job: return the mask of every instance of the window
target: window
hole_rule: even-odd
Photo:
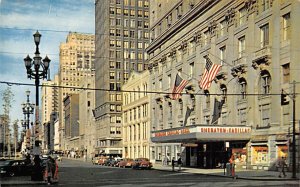
[[[189,67],[190,71],[189,74],[189,78],[192,79],[194,74],[194,62],[190,63],[190,69]]]
[[[139,20],[137,22],[137,26],[140,28],[144,27],[143,26],[143,22]]]
[[[121,101],[122,97],[121,98],[121,94],[116,94],[116,99],[117,101]]]
[[[291,30],[290,15],[290,13],[288,13],[284,15],[283,18],[283,38],[282,36],[283,41],[290,40]]]
[[[135,59],[135,53],[136,52],[132,51],[130,53],[130,59],[134,59],[133,60]]]
[[[134,17],[135,15],[135,10],[130,10],[130,16]]]
[[[246,125],[247,119],[247,117],[246,108],[241,108],[243,109],[239,109],[238,112],[239,121],[241,125]]]
[[[226,20],[222,20],[224,21],[221,21],[219,26],[220,28],[219,33],[219,37],[224,36],[226,32]]]
[[[126,37],[130,36],[129,35],[129,31],[128,30],[124,30],[123,32],[123,36]],[[127,43],[128,43],[128,42],[127,41]]]
[[[180,98],[179,100],[179,115],[182,116],[183,114],[183,102]]]
[[[171,88],[171,74],[169,74],[168,77],[168,88]]]
[[[130,4],[131,6],[135,6],[135,0],[130,0]]]
[[[204,91],[205,97],[206,109],[209,109],[210,107],[210,93],[206,90]]]
[[[261,36],[260,40],[261,44],[261,48],[265,47],[265,46],[269,45],[269,24],[266,24],[261,27],[260,28],[260,32]]]
[[[115,11],[114,7],[110,7],[110,14],[114,14],[115,12]]]
[[[116,127],[116,134],[121,134],[121,127]]]
[[[139,51],[138,54],[138,60],[142,60],[143,58],[143,52]]]
[[[110,26],[114,26],[115,24],[115,19],[111,18],[110,19]]]
[[[115,111],[115,105],[111,104],[110,107],[110,111]]]
[[[115,90],[115,84],[114,83],[110,83],[110,90]]]
[[[240,9],[239,12],[239,25],[241,25],[245,23],[247,18],[247,11],[246,7],[244,7]]]
[[[122,41],[118,40],[116,42],[116,47],[121,47],[121,42]]]
[[[117,18],[119,19],[116,19],[116,26],[121,26],[121,19]]]
[[[121,83],[116,83],[116,90],[119,91],[121,90]]]
[[[288,63],[283,65],[282,66],[283,79],[283,83],[289,83],[290,81],[290,64]]]
[[[270,75],[267,71],[263,71],[261,74],[261,93],[264,94],[269,94],[270,92],[271,79]]]
[[[134,41],[130,41],[130,48],[134,49],[135,47],[135,42]]]
[[[260,106],[261,118],[262,122],[261,120],[261,125],[259,126],[264,127],[266,127],[270,125],[270,105],[268,104],[264,105],[262,105]]]
[[[144,37],[145,39],[149,39],[149,32],[144,32]]]
[[[110,96],[110,101],[115,101],[115,95],[114,94],[110,94],[109,98]]]
[[[204,33],[204,44],[203,42],[204,46],[208,44],[209,37],[209,33],[210,32],[206,31]]]
[[[177,18],[180,19],[182,15],[182,4],[180,4],[176,9]]]
[[[238,41],[238,53],[239,51],[238,57],[240,58],[244,56],[245,50],[245,36],[243,36],[239,38]]]
[[[261,5],[262,11],[268,10],[270,7],[270,0],[261,0]]]
[[[149,17],[149,12],[147,11],[144,12],[144,17],[147,18]]]
[[[143,11],[142,10],[138,10],[138,17],[142,17],[143,13]]]
[[[116,14],[119,15],[121,15],[121,8],[117,8],[116,10]]]
[[[130,20],[130,27],[135,27],[135,20]]]
[[[225,54],[226,56],[226,46],[224,46],[220,48],[220,54],[221,66],[223,62],[224,62],[226,58]]]
[[[144,28],[149,28],[149,22],[145,21],[144,22]]]
[[[124,16],[128,16],[129,14],[129,10],[128,9],[124,9],[124,14],[123,12]]]
[[[121,62],[117,61],[119,62],[116,62],[116,69],[120,69],[121,67]]]
[[[114,36],[115,34],[115,30],[114,29],[110,29],[110,36]]]
[[[130,33],[130,37],[133,38],[135,37],[135,31],[131,30]]]
[[[111,125],[110,130],[110,134],[115,134],[116,128],[117,127],[112,127]]]
[[[115,45],[115,41],[114,40],[110,40],[110,47],[114,47]]]
[[[121,36],[121,30],[120,29],[116,29],[116,36]]]
[[[246,95],[247,93],[246,92],[247,88],[247,84],[245,79],[241,78],[240,80],[239,78],[239,87],[241,95],[240,98],[242,99],[246,99]]]
[[[224,104],[227,100],[227,89],[226,85],[221,85],[220,87],[222,96],[222,100],[224,100]]]
[[[115,77],[115,72],[110,72],[110,79],[114,79]]]
[[[169,119],[172,119],[173,115],[173,111],[171,102],[169,102]]]
[[[129,0],[124,0],[124,5],[127,6],[129,5]]]
[[[124,19],[124,27],[128,27],[129,26],[129,22],[128,19]]]
[[[149,7],[149,1],[148,0],[144,0],[144,7]]]
[[[142,63],[138,63],[138,67],[137,65],[138,69],[138,71],[143,71],[144,69],[143,68],[143,64]]]
[[[116,109],[117,112],[121,112],[122,108],[121,105],[117,105],[116,107],[117,111]]]
[[[142,0],[138,0],[138,7],[143,7],[143,1]]]

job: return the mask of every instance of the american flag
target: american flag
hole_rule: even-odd
[[[221,67],[221,65],[217,65],[212,63],[210,59],[208,57],[204,57],[206,58],[206,64],[204,72],[199,82],[199,86],[204,90],[207,90],[211,85],[211,83],[214,79],[219,71]]]
[[[188,81],[181,78],[179,74],[176,75],[175,83],[172,93],[170,97],[171,99],[175,100],[179,98],[180,98],[182,90],[183,90],[188,83]]]

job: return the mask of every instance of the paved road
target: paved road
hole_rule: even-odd
[[[116,187],[118,186],[131,187],[137,186],[141,187],[172,186],[197,186],[210,187],[214,186],[239,187],[276,186],[292,186],[298,187],[298,183],[295,181],[262,181],[236,180],[229,178],[211,176],[195,174],[186,173],[151,170],[138,170],[119,168],[114,168],[95,165],[91,165],[91,163],[86,163],[81,161],[71,160],[65,160],[60,163],[59,172],[60,179],[58,184],[52,185],[55,186],[85,187],[98,186]],[[32,184],[23,184],[20,186],[32,186]],[[35,186],[45,186],[43,185],[35,184]],[[6,187],[10,185],[2,185]]]

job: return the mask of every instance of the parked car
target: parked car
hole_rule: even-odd
[[[151,162],[150,163],[149,159],[145,158],[138,158],[136,159],[135,159],[132,165],[132,168],[135,169],[151,169],[153,166]]]
[[[0,162],[0,172],[1,176],[12,176],[10,177],[17,175],[29,175],[31,172],[33,167],[31,163],[27,163],[26,160],[8,160]]]
[[[134,160],[130,158],[126,158],[124,159],[118,163],[118,167],[124,167],[122,168],[128,167],[132,167],[132,165],[134,161]]]
[[[108,158],[102,157],[98,160],[98,164],[101,165],[105,165],[105,163],[107,159]]]
[[[113,158],[108,158],[104,161],[104,165],[107,166],[115,166],[116,162],[117,161]]]
[[[98,162],[100,158],[101,157],[94,157],[92,161],[92,164],[95,164],[93,165],[98,164]]]

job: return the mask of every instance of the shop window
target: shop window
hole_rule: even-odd
[[[268,147],[266,146],[253,146],[252,149],[252,154],[251,159],[252,157],[252,162],[251,162],[253,165],[266,164],[268,163]]]

